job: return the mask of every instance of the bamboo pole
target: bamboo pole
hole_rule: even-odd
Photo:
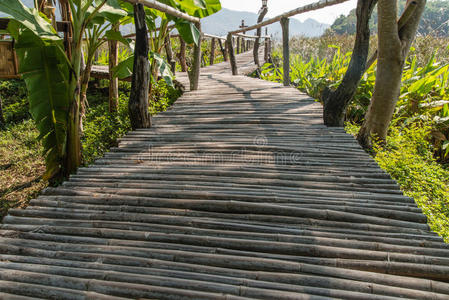
[[[350,0],[321,0],[318,2],[306,5],[277,16],[268,20],[262,22],[257,24],[240,29],[229,32],[232,34],[235,34],[253,30],[259,28],[281,21],[283,17],[287,18],[303,13],[315,10],[349,1]]]
[[[179,36],[180,46],[179,59],[181,67],[182,72],[187,72],[188,70],[187,64],[186,61],[186,44],[184,40],[183,40],[181,36]]]
[[[229,54],[230,62],[232,71],[232,75],[238,75],[238,72],[236,59],[234,51],[233,43],[233,39],[232,34],[228,34],[227,39],[227,46]],[[238,37],[237,40],[238,42]]]
[[[155,0],[122,0],[132,4],[136,4],[139,3],[149,8],[155,9],[173,16],[179,18],[183,19],[187,21],[195,23],[199,23],[200,19],[196,17],[191,16],[176,9],[172,7]]]
[[[136,40],[134,65],[132,77],[132,84],[129,102],[128,104],[131,123],[133,129],[140,128],[149,128],[152,124],[151,116],[148,108],[149,104],[148,100],[149,94],[149,82],[150,70],[148,58],[149,48],[149,43],[147,35],[147,31],[144,8],[142,4],[134,4],[134,15],[136,31]]]
[[[209,58],[210,64],[211,65],[215,64],[214,63],[215,57],[216,44],[216,40],[217,39],[213,38],[211,40],[210,60]]]
[[[176,61],[174,60],[172,48],[171,43],[171,39],[169,34],[167,34],[167,36],[165,38],[165,45],[164,45],[166,53],[167,59],[170,65],[172,73],[175,74],[176,70]]]
[[[191,91],[198,90],[199,84],[200,72],[202,55],[201,50],[202,39],[201,38],[198,40],[198,44],[194,46],[193,60],[192,67],[192,68],[189,73],[190,85],[190,89]],[[195,25],[200,32],[201,32],[201,25],[200,23],[196,23]]]
[[[117,66],[118,62],[118,42],[113,40],[108,40],[109,54],[109,62],[108,66],[109,80],[109,113],[117,112],[118,106],[119,91],[118,90],[118,78],[114,74],[113,69]],[[119,31],[119,23],[113,24],[111,30],[115,31]]]
[[[289,20],[287,17],[283,17],[280,22],[281,24],[283,41],[282,39],[283,47],[283,85],[285,86],[289,86],[290,84],[290,59],[289,38]]]
[[[223,58],[225,62],[228,60],[227,51],[227,43],[225,38],[224,46],[222,40],[220,39],[218,39],[219,46],[220,48],[221,53],[222,51]]]

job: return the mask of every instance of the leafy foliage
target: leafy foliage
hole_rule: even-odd
[[[443,37],[449,36],[449,1],[445,0],[436,0],[432,1],[428,1],[419,26],[418,34],[425,35],[432,34]],[[351,35],[356,33],[356,13],[354,8],[347,16],[342,15],[334,21],[329,30],[338,34],[347,34]],[[377,10],[374,10],[370,22],[370,27],[373,32],[377,32]],[[403,11],[406,1],[407,0],[399,0],[399,12]]]
[[[387,139],[387,144],[383,147],[376,145],[376,160],[401,186],[406,195],[413,197],[428,217],[430,226],[449,242],[449,172],[445,167],[449,160],[449,69],[447,40],[425,37],[416,39],[412,48],[403,73],[401,92]],[[335,45],[328,46],[326,52],[319,48],[323,42],[313,38],[300,44],[311,47],[297,49],[300,54],[291,56],[291,76],[294,84],[302,91],[317,99],[325,86],[338,87],[348,67],[351,53],[346,51],[354,37],[345,37],[333,42],[346,48],[345,52]],[[356,134],[367,110],[373,92],[376,75],[376,65],[373,65],[364,75],[353,100],[347,111],[346,117],[350,124],[346,128],[349,133]],[[277,49],[273,54],[273,64],[264,64],[261,78],[272,81],[281,82],[282,78],[281,54]],[[417,46],[428,43],[445,46],[441,50],[433,47],[423,48]],[[329,41],[329,36],[323,36],[322,40]]]

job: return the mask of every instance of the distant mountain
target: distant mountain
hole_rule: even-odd
[[[215,14],[206,18],[202,19],[202,30],[207,33],[222,36],[227,34],[227,32],[237,29],[241,25],[241,20],[245,20],[245,25],[252,25],[256,23],[258,15],[255,13],[240,11],[236,11],[223,8],[222,10]],[[300,35],[308,37],[313,37],[322,35],[330,26],[330,25],[322,23],[312,19],[308,19],[303,22],[293,18],[290,18],[290,36],[296,36]],[[281,27],[279,22],[268,26],[269,35],[271,33],[274,37],[281,38]],[[134,26],[132,25],[122,26],[121,31],[126,34],[134,31]],[[25,5],[32,7],[33,5],[33,0],[22,0]],[[0,13],[0,17],[4,17],[4,14]]]
[[[231,10],[224,8],[221,11],[211,16],[202,19],[202,30],[207,33],[221,36],[227,34],[227,32],[237,29],[241,24],[241,20],[245,20],[245,25],[252,25],[256,23],[258,15],[255,13]],[[300,35],[310,37],[319,36],[323,34],[326,29],[330,27],[330,25],[321,23],[312,19],[308,19],[303,22],[293,18],[290,18],[290,35],[295,36]],[[281,27],[279,22],[268,26],[269,34],[273,34],[274,36],[279,38],[281,35]]]

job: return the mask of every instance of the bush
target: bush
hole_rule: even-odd
[[[0,80],[0,96],[3,101],[3,110],[4,116],[6,123],[17,123],[30,118],[29,109],[26,86],[22,80],[15,79],[11,80]]]
[[[415,199],[417,204],[428,218],[428,223],[433,231],[437,232],[449,243],[449,171],[435,161],[433,154],[433,148],[427,139],[431,130],[432,126],[420,123],[416,123],[401,129],[397,127],[391,127],[386,146],[375,145],[376,154],[375,159],[378,163],[380,167],[390,174],[399,184],[404,194]],[[348,133],[356,134],[358,131],[358,126],[348,124],[347,129]]]

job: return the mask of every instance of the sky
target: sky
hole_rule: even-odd
[[[322,23],[332,24],[335,19],[342,14],[348,14],[350,10],[355,9],[357,1],[355,0],[349,0],[349,1],[329,7],[299,15],[293,17],[303,21],[310,18],[312,18]],[[267,17],[273,17],[301,6],[319,1],[317,0],[268,0],[268,12]],[[222,7],[239,11],[247,11],[257,13],[262,5],[262,0],[221,0]]]

